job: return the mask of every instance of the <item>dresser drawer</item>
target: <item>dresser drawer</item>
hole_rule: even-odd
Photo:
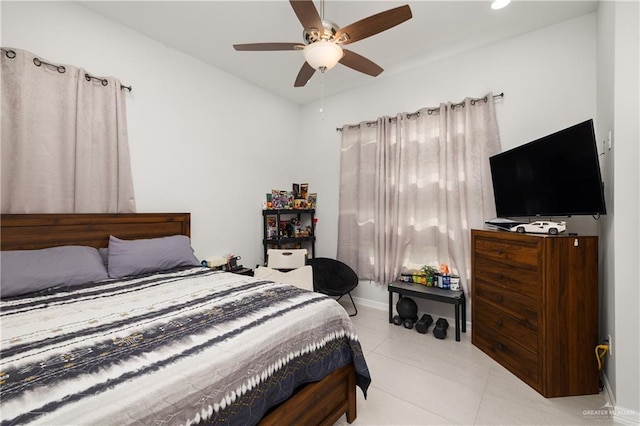
[[[473,343],[490,356],[534,388],[540,392],[540,378],[538,358],[537,355],[522,347],[508,338],[488,327],[474,325],[473,326]]]
[[[476,301],[474,321],[473,326],[478,326],[485,329],[490,329],[508,336],[514,341],[525,348],[534,353],[538,353],[538,341],[537,324],[527,320],[519,319],[508,314],[501,310],[494,307],[479,297]]]
[[[476,280],[481,280],[496,286],[524,294],[537,300],[541,289],[540,274],[534,270],[521,268],[492,261],[485,258],[479,257],[475,259],[474,272],[474,276]]]
[[[539,262],[538,257],[538,243],[532,243],[517,241],[498,240],[490,238],[480,237],[476,237],[474,249],[476,257],[483,257],[491,260],[516,266],[520,266],[528,269],[537,270]]]
[[[474,301],[475,304],[477,299],[482,299],[498,308],[507,312],[516,318],[532,324],[537,324],[538,320],[538,304],[537,300],[516,292],[498,287],[480,280],[474,280],[474,292],[475,296]],[[473,308],[476,309],[475,305]]]

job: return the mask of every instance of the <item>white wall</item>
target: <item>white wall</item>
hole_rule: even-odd
[[[610,130],[612,134],[612,146],[605,150],[605,174],[613,183],[613,191],[608,194],[607,201],[611,209],[603,222],[602,241],[604,255],[600,265],[603,278],[601,297],[601,337],[612,336],[613,355],[606,360],[606,377],[611,386],[622,419],[632,420],[625,410],[636,411],[636,422],[640,416],[640,317],[638,313],[640,298],[639,284],[640,268],[638,261],[640,257],[640,227],[638,221],[640,214],[640,150],[638,142],[640,138],[640,8],[638,2],[601,2],[598,11],[598,121],[601,125],[598,134],[600,140],[605,140]]]
[[[299,107],[195,59],[69,2],[33,2],[15,3],[2,1],[2,46],[25,49],[49,61],[79,66],[96,75],[112,75],[134,88],[127,96],[127,114],[134,186],[138,212],[178,211],[192,213],[192,241],[198,258],[234,253],[242,255],[244,264],[253,268],[262,256],[261,241],[262,229],[261,202],[270,188],[290,188],[292,167],[282,160],[281,152],[290,152],[299,139]]]
[[[503,149],[511,148],[590,118],[596,118],[595,13],[469,52],[396,76],[382,74],[369,85],[305,106],[303,110],[302,125],[306,135],[302,142],[312,161],[300,171],[319,192],[317,247],[320,255],[335,256],[337,248],[337,214],[339,195],[340,134],[335,127],[371,120],[383,115],[393,115],[398,112],[410,112],[426,106],[436,106],[441,102],[462,100],[466,96],[479,97],[491,91],[495,93],[504,92],[505,98],[497,101],[496,111]],[[386,286],[362,282],[356,290],[355,296],[382,304],[388,301]],[[597,224],[590,217],[569,225],[580,233],[597,234]],[[451,308],[434,305],[427,310],[452,317]]]
[[[600,336],[612,335],[614,340],[617,340],[615,334],[615,275],[614,263],[615,259],[614,232],[614,220],[615,216],[614,201],[614,191],[610,189],[615,187],[613,153],[606,145],[602,158],[602,168],[603,178],[608,184],[609,190],[605,192],[605,200],[608,207],[608,213],[601,222],[601,237],[599,241],[599,255],[600,290],[599,295],[600,313]],[[599,4],[597,16],[597,121],[596,136],[599,141],[606,141],[609,131],[613,132],[614,118],[614,68],[615,52],[613,47],[614,41],[614,10],[615,6],[613,2],[603,2]],[[605,373],[611,387],[615,390],[616,380],[616,358],[607,357],[605,367]]]

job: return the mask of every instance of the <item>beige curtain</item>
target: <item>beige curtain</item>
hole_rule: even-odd
[[[501,150],[492,94],[478,100],[469,98],[459,104],[441,104],[439,108],[421,110],[413,114],[400,114],[395,118],[382,117],[375,122],[343,127],[342,141],[338,252],[338,258],[355,269],[361,279],[370,279],[380,284],[397,280],[403,270],[418,268],[423,265],[437,266],[446,262],[461,279],[463,287],[467,292],[471,269],[470,228],[482,228],[484,220],[495,217],[495,210],[488,158]]]
[[[2,139],[1,143],[2,165],[2,213],[111,213],[136,212],[127,137],[125,101],[120,82],[112,77],[87,78],[88,72],[80,67],[55,65],[26,51],[3,48],[1,57],[2,69]]]

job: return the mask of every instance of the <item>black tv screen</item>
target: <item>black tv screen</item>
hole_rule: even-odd
[[[490,162],[497,217],[504,217],[594,215],[606,213],[602,180],[592,119],[491,157]]]

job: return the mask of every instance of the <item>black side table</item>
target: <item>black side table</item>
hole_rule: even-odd
[[[389,323],[392,323],[393,303],[393,293],[398,293],[399,297],[406,296],[411,296],[417,298],[432,300],[445,303],[453,304],[455,313],[455,331],[456,341],[460,341],[460,328],[466,333],[466,311],[465,296],[463,291],[451,290],[434,287],[429,287],[419,284],[396,281],[388,284],[389,300]]]

